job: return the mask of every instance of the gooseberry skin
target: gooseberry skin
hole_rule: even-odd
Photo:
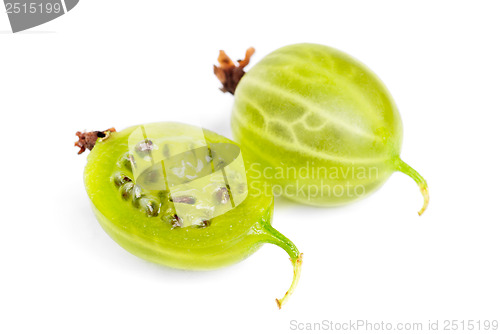
[[[298,282],[300,271],[302,256],[293,243],[271,226],[274,201],[273,196],[254,196],[253,190],[249,190],[247,198],[234,209],[212,219],[209,227],[199,228],[192,226],[181,228],[173,228],[159,217],[146,217],[144,213],[123,199],[116,187],[116,173],[117,163],[129,150],[128,141],[129,135],[139,127],[136,126],[114,133],[104,141],[98,142],[88,156],[88,160],[84,173],[84,183],[97,219],[108,235],[130,253],[149,261],[174,268],[190,270],[211,270],[231,265],[248,257],[266,243],[274,244],[284,249],[288,254],[294,268],[294,278],[291,287],[284,298],[277,300],[279,307],[286,301]],[[174,131],[187,138],[194,131],[200,131],[196,127],[177,123],[166,122],[149,124],[147,129],[163,133]],[[235,143],[228,139],[208,130],[202,130],[208,143]]]
[[[246,73],[238,84],[234,94],[235,100],[231,120],[234,137],[250,160],[259,161],[251,167],[254,176],[264,176],[269,183],[279,186],[281,194],[297,202],[319,206],[333,206],[342,205],[365,197],[381,186],[394,171],[400,171],[412,177],[418,184],[424,197],[424,205],[418,214],[423,213],[428,203],[427,183],[417,172],[399,158],[403,132],[401,119],[395,103],[387,88],[371,70],[347,54],[327,46],[306,43],[285,46],[266,56]],[[299,172],[307,169],[309,174]]]

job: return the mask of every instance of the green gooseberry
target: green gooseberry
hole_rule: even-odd
[[[248,187],[246,172],[250,163],[240,155],[238,146],[230,140],[213,132],[193,126],[169,122],[163,122],[131,127],[119,132],[112,130],[77,133],[79,140],[74,144],[81,148],[80,153],[91,148],[84,174],[84,183],[98,221],[109,236],[129,252],[146,260],[170,267],[188,270],[209,270],[231,265],[248,257],[265,243],[275,244],[286,251],[293,265],[294,273],[292,284],[283,298],[276,300],[280,308],[288,299],[298,283],[302,261],[302,255],[293,243],[271,226],[274,202],[274,196],[256,195],[257,189]]]
[[[333,206],[345,204],[367,196],[381,186],[393,172],[400,171],[414,179],[423,194],[424,204],[418,214],[424,213],[429,201],[428,187],[424,178],[400,158],[403,132],[401,118],[395,103],[388,90],[379,78],[367,67],[347,54],[327,46],[312,44],[296,44],[283,47],[266,56],[246,73],[242,69],[248,64],[254,49],[250,47],[245,58],[236,66],[222,50],[219,56],[220,67],[214,66],[214,72],[223,85],[222,91],[234,93],[234,105],[231,119],[232,129],[236,140],[249,160],[259,162],[252,165],[250,176],[263,177],[279,193],[297,202],[320,206]]]

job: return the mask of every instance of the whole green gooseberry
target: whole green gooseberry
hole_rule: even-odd
[[[253,47],[248,50],[245,58],[236,66],[222,50],[219,56],[220,67],[214,66],[214,72],[223,85],[222,91],[234,94],[234,105],[231,119],[232,129],[236,140],[248,159],[255,162],[250,169],[250,177],[254,176],[259,181],[262,176],[276,193],[298,202],[318,206],[333,206],[346,204],[367,196],[381,186],[395,170],[411,176],[419,186],[424,198],[424,204],[418,214],[424,213],[429,201],[428,187],[423,177],[400,158],[403,131],[401,118],[395,103],[388,90],[379,78],[367,67],[347,54],[330,47],[316,44],[296,44],[283,47],[266,56],[246,73],[243,71],[254,51]]]

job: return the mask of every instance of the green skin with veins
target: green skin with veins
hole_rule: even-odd
[[[347,54],[326,46],[313,44],[297,44],[281,48],[266,56],[243,76],[235,91],[235,101],[232,116],[232,127],[235,138],[244,153],[250,160],[259,162],[251,165],[249,173],[250,178],[265,178],[268,187],[278,186],[279,193],[295,201],[311,205],[330,206],[342,205],[365,197],[381,186],[394,171],[400,171],[412,177],[418,184],[424,197],[424,205],[419,214],[423,213],[428,203],[427,183],[417,172],[399,158],[403,134],[401,118],[394,101],[384,84],[371,70]]]
[[[119,174],[126,175],[134,181],[130,167],[124,162],[123,157],[129,154],[128,137],[139,127],[132,127],[112,134],[106,139],[98,142],[90,153],[84,174],[84,182],[96,216],[104,230],[119,244],[131,253],[149,261],[175,268],[191,270],[207,270],[219,268],[239,262],[249,256],[265,243],[275,244],[284,249],[290,257],[294,268],[294,279],[291,287],[283,299],[277,300],[279,307],[285,302],[297,283],[300,273],[301,255],[294,244],[271,226],[274,200],[272,196],[255,196],[256,189],[249,189],[248,195],[242,203],[232,210],[211,219],[209,226],[202,228],[195,226],[176,228],[161,218],[167,214],[169,200],[153,193],[149,195],[159,206],[155,215],[148,215],[143,206],[136,206],[130,201],[123,198],[121,192],[122,188],[115,184],[115,175]],[[179,138],[189,138],[198,128],[184,124],[164,122],[147,125],[149,129],[161,133],[169,133],[173,131],[180,134]],[[228,139],[208,130],[203,130],[207,143],[234,143]],[[187,142],[180,141],[178,145],[182,148]]]

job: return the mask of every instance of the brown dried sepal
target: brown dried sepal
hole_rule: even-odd
[[[77,142],[75,142],[75,146],[80,147],[78,154],[82,154],[87,148],[89,151],[94,148],[95,144],[98,140],[105,140],[109,137],[112,132],[116,132],[115,128],[111,128],[104,131],[81,132],[77,132],[76,135],[79,138]]]
[[[238,60],[238,65],[236,66],[223,50],[220,50],[219,56],[218,58],[219,66],[214,65],[214,73],[221,83],[222,83],[223,87],[219,89],[224,92],[228,92],[234,95],[237,86],[239,82],[245,73],[244,68],[249,64],[251,56],[255,53],[255,49],[251,47],[247,49],[244,60]]]

